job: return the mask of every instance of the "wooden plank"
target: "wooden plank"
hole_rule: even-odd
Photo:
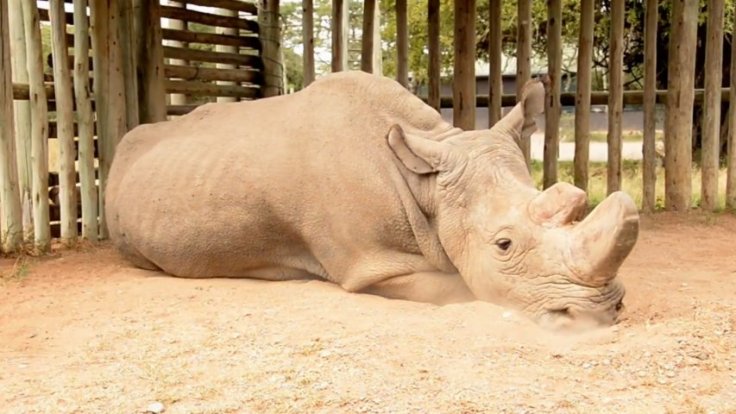
[[[200,105],[171,105],[167,107],[167,111],[168,115],[180,116],[187,114],[197,108]]]
[[[455,10],[454,33],[454,52],[455,50],[453,93],[454,102],[453,111],[453,122],[455,126],[465,130],[473,130],[475,126],[475,108],[473,104],[476,100],[475,59],[475,0],[456,0],[454,4]]]
[[[625,0],[611,0],[611,7],[610,53],[609,84],[609,91],[610,95],[608,109],[608,152],[607,175],[607,193],[610,194],[621,189],[622,153],[622,123],[623,101],[623,43],[625,8]]]
[[[169,58],[193,61],[216,63],[227,63],[250,67],[256,69],[263,69],[263,64],[262,60],[259,56],[239,54],[213,52],[193,49],[187,49],[168,47],[163,47],[163,51],[164,57]]]
[[[207,7],[213,7],[221,9],[225,9],[234,10],[248,14],[254,15],[258,14],[257,6],[253,3],[239,0],[187,0],[186,3],[196,5]]]
[[[109,85],[110,85],[110,57],[109,28],[109,5],[107,0],[91,0],[90,5],[90,18],[94,75],[94,89],[97,117],[97,129],[99,145],[104,148],[104,142],[110,142],[114,129],[110,125],[111,117],[108,112],[115,110],[111,106]],[[99,232],[100,239],[106,239],[108,235],[107,231],[104,201],[107,174],[110,164],[104,165],[100,159],[100,183],[98,196]],[[104,153],[104,149],[100,152]]]
[[[160,16],[162,17],[186,21],[192,23],[196,23],[218,27],[224,27],[242,30],[256,34],[260,33],[259,25],[256,21],[227,16],[221,16],[213,14],[205,13],[198,11],[169,6],[160,5]]]
[[[32,188],[34,239],[35,248],[42,252],[48,251],[50,247],[50,233],[47,190],[48,192],[48,131],[47,100],[46,92],[43,83],[43,67],[42,44],[38,9],[35,3],[23,1],[22,9],[26,43],[26,50],[29,78],[29,93],[31,104],[31,128]]]
[[[732,76],[736,73],[736,41],[731,40],[730,84],[730,89],[729,94],[730,100],[728,121],[729,123],[727,162],[726,187],[726,207],[732,211],[736,211],[736,76]],[[736,27],[736,13],[733,13],[734,21],[734,27]]]
[[[32,185],[31,142],[28,138],[31,134],[31,110],[30,103],[27,99],[14,101],[15,141],[15,146],[22,221],[24,239],[30,242],[33,236]],[[8,10],[8,16],[10,27],[10,40],[12,72],[13,83],[28,84],[28,77],[25,35],[21,5],[21,0],[10,0]],[[15,96],[15,87],[11,93]]]
[[[303,81],[305,87],[312,83],[315,78],[314,42],[313,5],[313,0],[302,0],[303,26],[303,45],[304,49],[303,54]]]
[[[380,4],[381,0],[375,0],[373,13],[374,17],[373,33],[372,34],[374,47],[373,50],[373,73],[379,75],[383,75],[383,57],[381,27],[381,6]],[[378,47],[374,46],[378,44]]]
[[[64,2],[60,0],[49,0],[49,12],[52,35],[52,54],[55,64],[53,70],[54,74],[55,96],[57,104],[56,116],[58,125],[60,185],[59,199],[61,214],[61,238],[64,243],[73,243],[78,236],[76,226],[77,210],[75,171],[74,134],[73,127],[74,121],[71,74],[68,65],[62,63],[68,62],[68,46],[66,42],[66,26],[64,22]]]
[[[259,85],[262,85],[263,77],[261,72],[241,69],[222,69],[198,67],[165,65],[164,70],[164,75],[168,78],[175,78],[185,80],[196,80],[205,81],[222,80]]]
[[[516,56],[517,60],[516,87],[516,92],[517,100],[520,100],[523,87],[531,78],[531,52],[532,48],[531,29],[531,24],[532,14],[530,1],[517,1],[517,47]],[[530,138],[525,138],[519,143],[528,165],[530,162]]]
[[[502,24],[502,9],[501,0],[489,0],[489,83],[489,99],[488,114],[489,128],[491,127],[502,118],[502,97],[503,93],[502,70],[502,34],[501,30]]]
[[[561,36],[562,12],[562,0],[547,0],[548,17],[547,22],[548,48],[548,75],[550,84],[546,91],[544,156],[543,165],[543,187],[548,188],[557,182],[557,162],[559,151],[559,122],[561,111],[560,100],[561,86],[562,43]]]
[[[84,239],[92,241],[98,240],[98,192],[94,162],[95,154],[95,143],[94,139],[95,129],[91,99],[92,94],[89,77],[89,21],[86,15],[88,0],[75,0],[74,5],[74,13],[77,23],[74,27],[76,35],[74,39],[74,88],[78,120],[78,149],[80,190],[82,221],[81,234]]]
[[[698,0],[674,0],[672,15],[672,26],[670,36],[668,66],[668,94],[665,123],[665,206],[666,210],[685,211],[690,208],[692,188],[691,176],[692,170],[692,123],[694,84],[695,54],[698,12]]]
[[[166,80],[166,91],[170,93],[184,93],[197,96],[223,96],[253,99],[260,96],[260,90],[257,88],[234,85],[220,85],[198,82]]]
[[[373,73],[373,57],[374,39],[372,35],[374,28],[375,4],[377,0],[364,0],[363,7],[362,33],[366,35],[362,35],[361,48],[361,70],[368,73]]]
[[[408,72],[409,57],[408,50],[408,46],[409,42],[408,37],[408,11],[407,0],[395,0],[396,14],[396,18],[397,36],[396,40],[397,44],[397,80],[403,87],[409,87]]]
[[[186,37],[191,34],[200,34],[196,32],[187,31],[188,26],[187,22],[180,20],[166,19],[162,24],[162,36],[165,45],[174,47],[189,48],[188,40],[182,40],[181,37]],[[182,105],[187,103],[188,99],[186,95],[182,94],[169,94],[167,104]],[[168,59],[164,61],[171,65],[177,65],[186,66],[190,63],[184,60],[172,59]],[[180,2],[169,0],[165,3],[173,7],[185,8],[187,4]]]
[[[137,55],[139,76],[138,87],[140,122],[145,123],[158,122],[166,119],[165,77],[163,72],[165,52],[167,48],[162,47],[160,16],[158,2],[151,2],[143,0],[134,0],[134,4],[139,13],[136,17],[135,33],[137,37],[136,44],[138,48]],[[178,59],[191,60],[181,56],[165,56]]]
[[[215,52],[220,52],[238,54],[238,46],[232,45],[221,45],[219,44],[215,46]],[[218,35],[230,36],[237,37],[239,30],[225,27],[216,27],[216,31]],[[238,12],[226,9],[214,9],[215,14],[238,18]],[[219,96],[215,99],[219,102],[233,102],[237,101],[237,97],[223,96]],[[215,65],[217,69],[231,70],[237,68],[232,64],[224,64],[220,63]],[[232,81],[226,81],[218,80],[216,83],[220,85],[237,85]]]
[[[136,61],[137,57],[134,34],[134,30],[129,29],[134,27],[133,22],[134,11],[132,0],[117,0],[118,7],[119,25],[118,35],[120,45],[119,49],[122,69],[122,93],[124,94],[125,110],[125,131],[130,130],[139,124],[138,90],[137,69],[137,65]]]
[[[20,249],[23,238],[23,231],[20,196],[17,179],[12,94],[10,35],[8,7],[7,0],[0,0],[0,213],[0,252],[12,253]]]
[[[701,209],[708,211],[713,211],[717,208],[718,196],[721,108],[720,90],[722,85],[723,59],[723,44],[724,0],[708,0],[708,9],[707,32],[705,67],[705,101],[703,117],[703,135],[701,159],[702,174],[701,179]]]
[[[263,5],[259,15],[259,21],[261,22],[263,43],[263,63],[264,85],[262,92],[263,97],[277,96],[284,92],[284,71],[281,47],[281,24],[279,20],[280,12],[280,0],[261,0]]]
[[[580,27],[578,42],[577,81],[577,89],[575,97],[575,136],[574,171],[574,184],[585,191],[588,190],[588,174],[590,127],[591,93],[592,77],[591,73],[594,35],[594,0],[582,0],[581,4]]]
[[[184,30],[164,29],[162,31],[163,40],[172,40],[182,42],[232,46],[246,48],[260,51],[262,47],[260,39],[254,36],[242,36],[226,34],[220,34],[196,32]]]
[[[646,212],[653,212],[656,208],[656,197],[655,193],[657,176],[656,171],[656,155],[655,150],[656,128],[656,81],[658,5],[657,0],[647,0],[645,12],[645,29],[644,94],[643,101],[644,119],[643,142],[643,163],[642,176],[643,186],[642,209]]]
[[[438,111],[440,110],[440,102],[441,66],[440,43],[440,0],[428,0],[428,49],[429,57],[428,80],[428,104]]]
[[[331,68],[332,72],[337,72],[347,70],[347,29],[346,25],[348,12],[347,5],[345,0],[332,0],[332,18],[331,25],[332,47]]]

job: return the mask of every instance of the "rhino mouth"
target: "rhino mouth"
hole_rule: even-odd
[[[582,331],[597,328],[602,328],[614,325],[618,323],[625,308],[623,291],[622,291],[610,306],[598,306],[593,309],[574,305],[554,306],[549,307],[543,310],[537,319],[540,324],[545,327],[553,330],[566,331]]]

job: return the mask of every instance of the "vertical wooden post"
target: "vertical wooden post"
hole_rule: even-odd
[[[374,40],[373,36],[374,28],[375,2],[377,0],[364,0],[363,16],[362,37],[361,60],[361,70],[369,73],[373,73],[373,54]]]
[[[238,54],[238,46],[219,45],[219,44],[215,46],[215,51],[220,52]],[[238,12],[233,10],[221,9],[216,9],[215,13],[223,16],[234,17],[238,18]],[[215,29],[217,34],[234,35],[238,35],[238,30],[231,28],[221,28],[219,27]],[[229,97],[217,96],[217,102],[234,102],[239,99],[235,97]],[[226,69],[235,69],[237,65],[217,63],[215,68]],[[222,85],[235,85],[237,82],[229,81],[218,81],[215,83]],[[279,56],[279,62],[283,62],[283,59]],[[284,72],[280,70],[278,72],[280,75]],[[275,21],[278,23],[278,14]],[[282,85],[285,83],[281,82],[278,84]],[[267,87],[270,86],[267,81]]]
[[[721,95],[723,64],[723,34],[724,12],[724,0],[708,0],[707,35],[705,69],[705,93],[701,165],[702,166],[701,205],[702,210],[712,211],[716,209],[718,200],[718,186],[720,143]]]
[[[665,207],[669,210],[684,211],[690,208],[692,193],[691,173],[692,169],[692,118],[694,99],[694,85],[695,53],[698,15],[698,0],[674,0],[672,15],[673,17],[670,35],[668,66],[668,87],[665,126]]]
[[[455,10],[454,33],[454,48],[455,54],[453,92],[453,120],[455,126],[465,130],[473,130],[475,126],[476,94],[475,63],[475,19],[476,13],[475,0],[456,0],[454,4]]]
[[[24,239],[28,241],[32,241],[33,233],[32,195],[31,142],[31,111],[30,100],[18,100],[14,102],[15,138],[15,145],[19,187],[21,204],[21,211]],[[13,83],[28,84],[25,32],[23,21],[21,0],[10,0],[9,5],[10,43]]]
[[[374,0],[374,9],[373,16],[374,14],[373,37],[373,73],[380,75],[383,75],[383,63],[382,65],[383,56],[381,30],[381,17],[380,0]]]
[[[502,60],[502,34],[501,30],[502,20],[502,9],[501,0],[489,0],[489,83],[489,105],[488,110],[489,128],[501,119],[502,115],[502,101],[503,89],[501,64]]]
[[[574,165],[574,184],[584,191],[588,191],[588,173],[590,130],[591,96],[591,88],[592,78],[591,74],[594,30],[594,0],[582,0],[581,9],[577,69],[577,85],[575,105],[575,142]]]
[[[303,43],[304,47],[303,54],[303,73],[304,85],[305,87],[314,81],[315,77],[314,46],[313,16],[314,12],[313,7],[313,0],[302,0],[303,26]]]
[[[174,93],[170,94],[169,93],[170,105],[186,105],[188,100],[186,94],[182,93]],[[167,27],[176,30],[187,30],[187,25],[185,21],[173,19],[167,19]],[[186,60],[176,59],[169,59],[168,63],[172,65],[177,65],[186,66],[187,64]],[[185,3],[170,0],[166,3],[171,7],[186,8]],[[170,40],[165,41],[172,47],[185,47],[185,43],[180,41]]]
[[[81,191],[82,217],[82,237],[93,242],[98,239],[98,202],[94,160],[94,125],[89,77],[89,23],[87,15],[87,0],[74,0],[74,28],[75,32],[74,43],[74,86],[78,118],[79,162],[79,170]]]
[[[656,181],[656,159],[655,155],[656,123],[655,111],[656,105],[656,73],[658,4],[657,0],[647,0],[645,12],[645,33],[644,92],[644,99],[643,103],[644,113],[643,150],[643,167],[642,171],[643,189],[642,207],[645,212],[653,212],[656,207],[656,197],[655,193]]]
[[[622,122],[623,100],[623,43],[625,0],[611,0],[611,9],[610,49],[609,86],[608,125],[608,153],[607,176],[607,192],[610,194],[621,189],[622,151]]]
[[[34,236],[35,248],[40,251],[47,251],[50,247],[49,199],[48,194],[48,116],[47,99],[44,84],[42,47],[39,12],[35,2],[23,1],[22,9],[26,42],[26,52],[28,68],[31,109],[31,132],[32,188]]]
[[[261,0],[261,8],[258,15],[261,31],[261,37],[263,44],[262,54],[264,63],[264,75],[265,83],[262,96],[267,97],[280,95],[284,92],[283,75],[283,69],[281,53],[281,36],[279,16],[280,10],[280,5],[279,0]]]
[[[61,214],[61,238],[63,242],[68,243],[73,242],[77,236],[77,210],[76,193],[74,127],[74,118],[71,75],[68,64],[68,47],[66,39],[66,18],[63,0],[49,0],[49,15],[52,33],[52,52],[57,121],[57,137],[59,141],[59,165],[60,189],[59,198]]]
[[[7,0],[0,0],[0,210],[2,214],[0,218],[0,252],[14,252],[19,249],[22,241],[23,232],[21,218],[21,210],[17,179],[13,111],[13,102],[10,52],[10,32]]]
[[[141,123],[159,122],[165,120],[167,115],[166,111],[165,80],[163,69],[163,53],[159,3],[155,1],[141,0],[134,0],[134,7],[137,13],[134,24],[136,38],[135,43],[137,51],[139,112],[139,119]]]
[[[133,0],[119,0],[117,4],[118,6],[119,26],[118,35],[120,43],[120,57],[122,69],[123,92],[125,103],[125,115],[126,117],[125,130],[130,130],[139,124],[138,92],[136,68],[137,67],[134,34],[132,29],[134,12],[133,7]]]
[[[561,31],[562,17],[562,0],[547,0],[548,18],[547,23],[548,45],[548,73],[550,81],[550,86],[546,92],[545,125],[544,166],[543,184],[545,189],[557,183],[557,162],[559,150],[559,122],[561,111],[560,96],[562,49]]]
[[[428,79],[428,104],[439,112],[440,110],[440,92],[441,74],[440,39],[440,0],[428,0],[428,52],[429,56]]]
[[[732,210],[736,210],[736,76],[733,75],[736,74],[736,42],[732,36],[731,47],[731,54],[730,71],[731,75],[730,79],[729,108],[729,125],[727,163],[726,204],[726,207]],[[736,13],[734,13],[734,23],[736,26]]]
[[[408,11],[407,0],[396,0],[397,48],[397,80],[403,87],[408,87],[409,83],[408,78],[408,65],[409,61],[408,46]]]
[[[517,56],[516,91],[517,102],[521,101],[523,87],[531,78],[531,21],[532,17],[531,8],[531,1],[517,1]],[[521,138],[520,145],[528,165],[530,162],[530,138]]]
[[[347,69],[347,23],[346,25],[348,11],[347,8],[346,0],[332,0],[332,53],[331,64],[332,72],[339,72]]]

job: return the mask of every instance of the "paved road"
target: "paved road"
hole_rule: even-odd
[[[642,142],[623,142],[622,151],[622,157],[626,160],[642,160]],[[589,152],[590,162],[606,162],[608,154],[607,144],[603,142],[591,142]],[[531,139],[532,143],[531,152],[532,159],[539,160],[543,160],[544,138],[544,133],[534,133]],[[573,161],[574,157],[574,143],[568,142],[561,142],[559,150],[559,161]]]

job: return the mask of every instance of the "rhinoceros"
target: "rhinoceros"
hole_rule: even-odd
[[[335,283],[347,291],[440,305],[479,300],[516,310],[547,326],[575,326],[582,322],[605,326],[615,323],[621,311],[624,289],[617,277],[618,269],[637,241],[639,217],[637,207],[624,192],[613,192],[588,215],[586,192],[562,182],[540,191],[534,185],[518,143],[536,129],[535,118],[544,111],[544,81],[534,80],[525,85],[521,101],[491,129],[465,131],[446,123],[438,112],[391,79],[359,72],[343,72],[324,76],[297,93],[247,102],[205,104],[178,119],[135,127],[120,142],[109,173],[105,202],[110,236],[123,256],[136,266],[188,278],[237,277],[273,280],[318,279]]]

